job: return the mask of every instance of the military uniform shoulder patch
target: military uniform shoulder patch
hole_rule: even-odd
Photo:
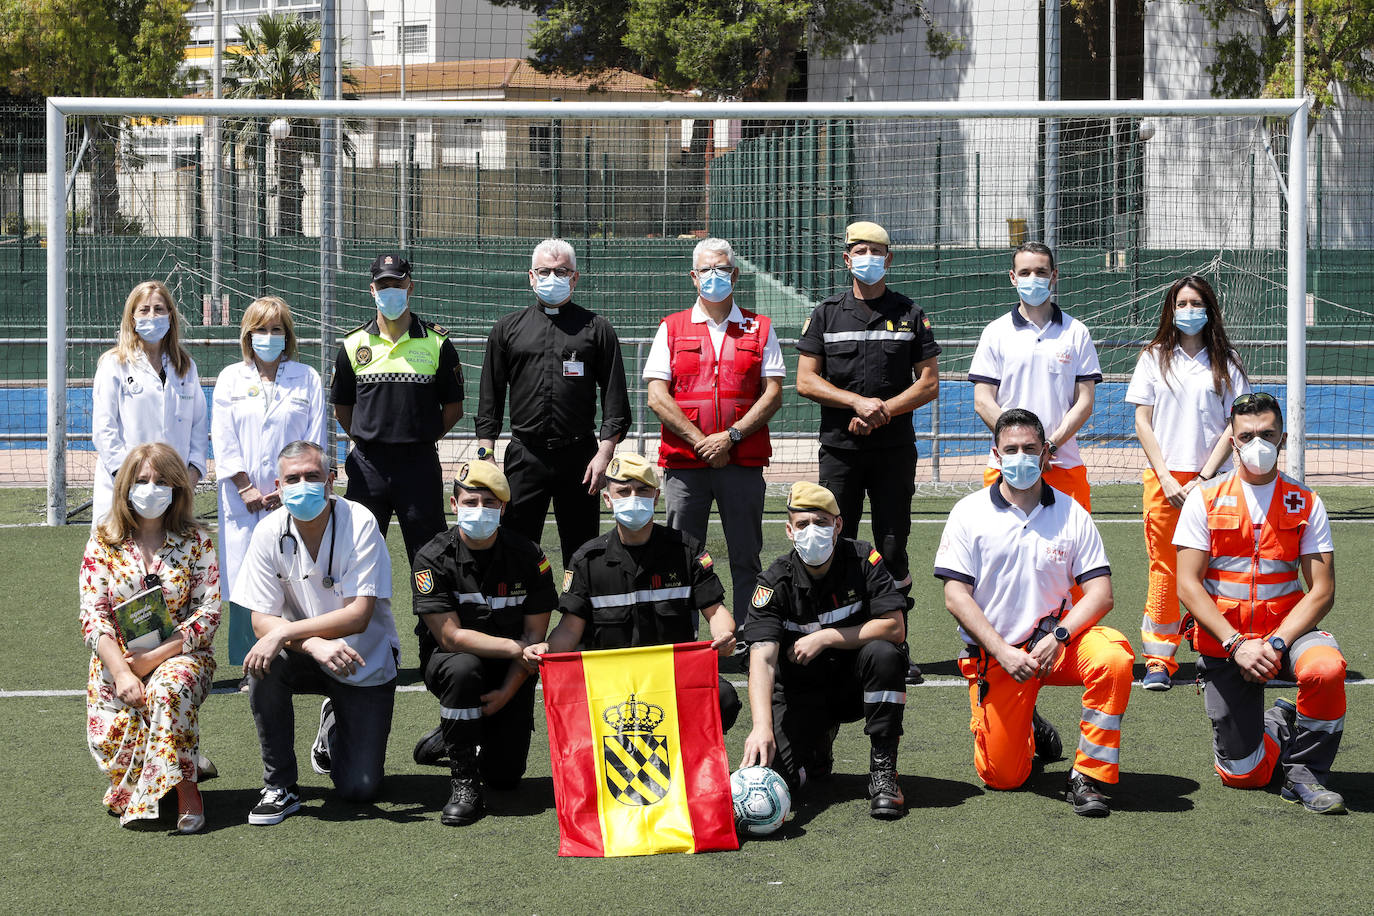
[[[872,549],[868,555],[867,559],[869,563],[875,566],[882,560],[881,554],[876,549]]]
[[[562,586],[562,591],[568,591],[572,584],[574,575],[572,570],[570,569],[565,571]]]
[[[434,586],[434,581],[432,571],[426,569],[415,572],[415,581],[416,589],[419,594],[426,595],[430,594],[433,590]]]
[[[698,561],[703,569],[710,570],[713,565],[713,561],[709,553],[709,552],[704,551],[698,558]]]
[[[364,345],[357,348],[355,355],[355,363],[359,366],[364,366],[370,363],[372,358],[372,352],[369,346]]]
[[[932,328],[931,322],[929,318],[923,315],[922,320],[923,326],[928,330]]]
[[[801,330],[801,334],[804,335],[809,327],[812,318],[808,317],[804,321]]]
[[[541,575],[549,573],[551,568],[547,557],[541,553],[537,567],[537,571]]]
[[[759,585],[752,596],[751,603],[754,608],[762,608],[768,605],[774,593],[774,589]]]

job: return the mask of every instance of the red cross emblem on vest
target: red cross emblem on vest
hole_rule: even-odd
[[[1302,510],[1305,505],[1305,500],[1302,494],[1297,492],[1290,492],[1285,496],[1284,501],[1285,506],[1288,512],[1292,513],[1296,513]]]

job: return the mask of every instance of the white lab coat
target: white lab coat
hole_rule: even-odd
[[[167,355],[163,354],[162,367],[166,374],[165,385],[141,349],[132,365],[122,362],[111,352],[100,357],[93,384],[93,439],[98,458],[93,495],[93,525],[102,520],[111,507],[114,477],[131,448],[150,442],[161,442],[173,447],[184,460],[204,477],[207,466],[208,436],[208,410],[194,360],[184,378],[177,376]]]
[[[254,527],[269,511],[249,512],[232,478],[241,471],[246,472],[257,489],[265,494],[275,489],[278,452],[289,443],[303,438],[326,448],[325,405],[320,376],[316,370],[297,361],[283,360],[278,367],[275,383],[265,387],[254,364],[242,361],[229,365],[219,374],[213,392],[212,433],[218,489],[219,551],[221,594],[224,601],[230,601],[230,589],[249,545]]]

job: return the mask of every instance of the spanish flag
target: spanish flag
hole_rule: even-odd
[[[559,855],[605,857],[738,849],[719,706],[717,659],[708,641],[684,644],[545,655],[541,665],[560,838]]]

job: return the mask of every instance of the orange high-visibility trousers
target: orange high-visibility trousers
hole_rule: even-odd
[[[978,679],[982,662],[977,658],[960,658],[960,671],[969,681],[972,718],[970,728],[975,737],[975,770],[989,788],[1005,790],[1020,788],[1031,774],[1034,751],[1032,715],[1041,686],[1084,686],[1079,740],[1074,759],[1074,769],[1106,784],[1118,783],[1121,721],[1130,696],[1134,655],[1124,634],[1108,627],[1092,627],[1066,645],[1049,676],[1018,683],[990,656],[983,674],[989,688],[980,706]]]
[[[1182,620],[1176,586],[1176,550],[1172,541],[1181,510],[1173,506],[1165,497],[1157,475],[1152,469],[1143,473],[1144,488],[1143,507],[1145,541],[1149,564],[1148,586],[1141,626],[1142,653],[1147,664],[1157,662],[1164,664],[1171,678],[1179,667],[1175,657],[1182,637]],[[1181,485],[1190,482],[1198,473],[1174,471],[1171,476]]]

